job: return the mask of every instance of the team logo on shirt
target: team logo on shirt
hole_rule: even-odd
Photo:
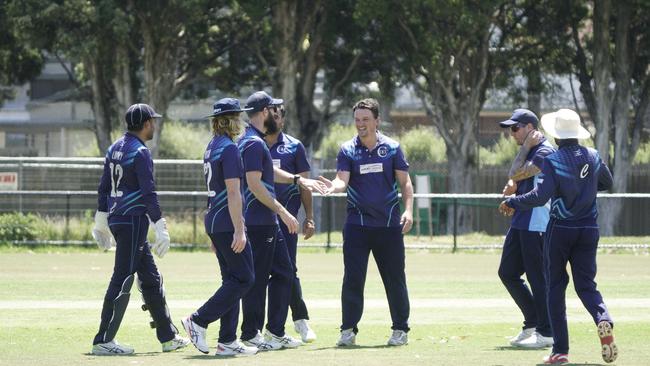
[[[289,154],[290,152],[290,150],[284,145],[279,145],[276,150],[280,154]]]
[[[382,157],[386,157],[388,153],[388,148],[385,146],[380,146],[377,151],[378,156],[384,158]]]

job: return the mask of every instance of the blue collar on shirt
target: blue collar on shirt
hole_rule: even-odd
[[[251,124],[249,123],[247,127],[248,128],[252,129],[259,137],[263,139],[265,135],[265,133],[261,132],[261,131]]]
[[[129,131],[128,131],[124,134],[127,135],[127,134],[136,139],[140,142],[143,144],[141,145],[145,145],[144,141],[143,141],[137,136],[131,132]]]
[[[373,151],[379,146],[385,142],[385,136],[378,131],[376,132],[377,140],[376,144],[371,150],[369,151]],[[365,148],[365,146],[361,141],[359,136],[357,135],[354,140],[355,145],[355,149],[360,147]]]

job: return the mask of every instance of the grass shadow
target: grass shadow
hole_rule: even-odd
[[[370,349],[378,349],[391,348],[395,348],[395,346],[391,346],[383,344],[384,345],[364,345],[342,346],[338,346],[334,345],[334,346],[321,347],[310,349],[310,351],[332,350],[336,349],[337,350],[347,350]]]

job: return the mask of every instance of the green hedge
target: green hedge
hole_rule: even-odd
[[[0,242],[7,242],[17,240],[36,240],[42,233],[42,220],[37,216],[33,214],[8,213],[6,214],[0,214]]]

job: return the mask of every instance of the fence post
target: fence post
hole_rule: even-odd
[[[193,209],[192,213],[193,221],[193,246],[197,246],[197,213],[197,196],[193,194]]]
[[[457,198],[453,198],[453,208],[454,206],[453,215],[453,246],[452,253],[455,253],[457,249],[457,202]]]
[[[328,252],[331,248],[331,238],[332,216],[332,205],[333,197],[328,197],[326,198],[327,202],[327,223],[326,227],[327,227],[327,250]]]
[[[23,182],[24,178],[23,165],[22,160],[19,160],[18,165],[18,190],[21,191],[25,188]],[[22,213],[23,211],[23,196],[21,193],[18,198],[19,204],[19,212]]]
[[[66,207],[65,222],[64,237],[64,241],[68,241],[69,237],[69,228],[70,208],[70,194],[66,192]]]

